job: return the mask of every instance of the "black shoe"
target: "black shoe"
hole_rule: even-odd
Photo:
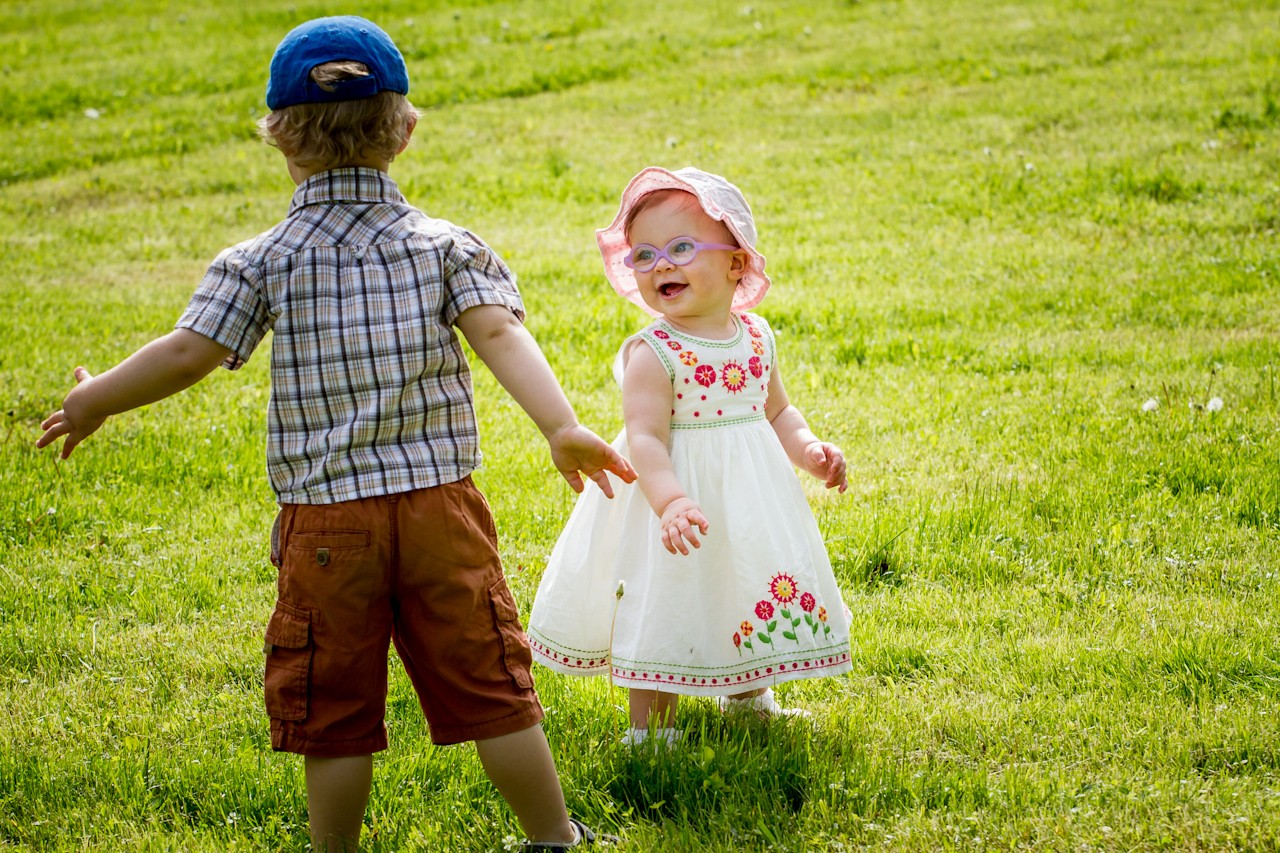
[[[571,817],[570,822],[575,828],[578,834],[578,841],[571,843],[543,842],[527,842],[519,849],[524,853],[566,853],[584,846],[602,845],[612,845],[620,842],[616,836],[595,832],[576,819]]]

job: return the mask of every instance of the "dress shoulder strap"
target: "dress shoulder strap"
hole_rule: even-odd
[[[621,387],[625,368],[633,349],[642,342],[648,345],[658,356],[669,376],[674,380],[675,372],[668,349],[663,345],[660,336],[667,334],[662,331],[659,323],[654,323],[639,332],[628,337],[621,345],[615,357],[612,368],[613,376],[617,384]]]

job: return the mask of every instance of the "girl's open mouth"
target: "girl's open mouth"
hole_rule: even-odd
[[[672,282],[661,284],[658,288],[659,293],[665,298],[672,298],[682,292],[688,285],[684,283]]]

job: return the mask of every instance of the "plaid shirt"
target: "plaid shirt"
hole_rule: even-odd
[[[235,352],[223,366],[240,368],[269,330],[274,330],[271,348],[271,395],[268,410],[267,470],[271,484],[283,503],[324,504],[429,487],[462,479],[481,464],[469,368],[453,323],[467,308],[489,304],[504,305],[523,319],[523,307],[513,276],[501,259],[475,235],[412,207],[385,173],[370,168],[342,168],[313,176],[295,190],[288,217],[272,230],[223,251],[213,262],[177,324],[212,339]]]

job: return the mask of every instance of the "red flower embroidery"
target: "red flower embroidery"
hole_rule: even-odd
[[[800,596],[800,606],[803,611],[807,613],[812,612],[816,605],[816,600],[811,593],[806,592]]]
[[[691,351],[685,350],[680,353],[679,357],[681,362],[687,366],[693,366],[698,364],[697,356]]]
[[[654,330],[652,334],[656,337],[660,339],[665,340],[669,338],[669,334],[662,330],[658,329],[659,330]]]
[[[735,647],[740,647],[742,642],[741,636],[735,632],[732,639]]]
[[[786,574],[780,573],[774,577],[770,583],[770,591],[774,599],[780,603],[786,604],[794,600],[797,594],[797,590],[794,578]]]
[[[754,626],[748,621],[744,620],[740,625],[741,634],[748,637],[754,632]]]
[[[754,352],[758,355],[764,355],[764,346],[761,341],[757,340],[753,340],[751,343],[753,352]]]
[[[723,386],[732,393],[737,393],[744,389],[748,378],[746,373],[740,364],[731,361],[725,363],[722,367],[721,373]]]
[[[754,324],[750,316],[746,314],[742,314],[744,315],[740,315],[740,318],[745,325],[750,326]]]
[[[754,338],[761,338],[763,333],[758,329],[754,327],[749,327],[749,331],[750,335]]]
[[[758,618],[766,621],[773,617],[774,612],[774,608],[772,603],[766,600],[760,600],[755,607],[755,612]]]
[[[698,366],[694,372],[694,377],[698,384],[704,387],[710,387],[716,380],[716,371],[712,366],[704,364]]]
[[[763,372],[763,368],[759,357],[752,356],[748,362],[748,368],[752,376],[756,378],[760,378]]]
[[[668,347],[674,351],[679,351],[684,347],[680,342],[673,340],[669,340],[666,342]]]

